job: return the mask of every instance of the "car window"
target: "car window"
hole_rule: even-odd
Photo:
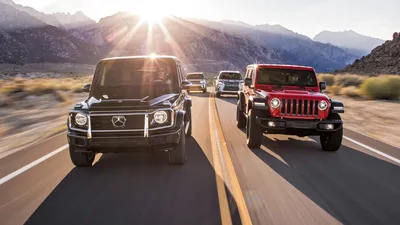
[[[257,81],[260,84],[278,85],[295,86],[306,86],[313,87],[318,85],[316,80],[315,73],[312,71],[303,70],[285,69],[260,68],[259,67]]]
[[[204,75],[202,74],[189,74],[185,77],[188,79],[204,79]]]
[[[219,77],[220,79],[235,80],[241,80],[242,78],[240,73],[231,73],[225,72],[227,73],[221,73],[220,77]]]

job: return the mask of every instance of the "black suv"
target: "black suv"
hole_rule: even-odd
[[[97,65],[92,84],[83,85],[83,90],[90,93],[88,98],[78,104],[70,111],[68,121],[68,138],[70,157],[75,166],[92,166],[96,153],[104,153],[142,151],[168,151],[169,160],[170,164],[185,164],[185,136],[190,136],[192,131],[191,114],[191,100],[184,89],[188,89],[191,85],[185,78],[182,72],[182,63],[178,58],[170,56],[159,56],[153,57],[142,56],[138,57],[130,57],[112,58],[101,60]]]

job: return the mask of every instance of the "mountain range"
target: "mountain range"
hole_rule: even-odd
[[[359,34],[354,31],[350,30],[335,32],[329,31],[323,31],[316,35],[312,40],[324,43],[329,43],[336,46],[340,47],[346,50],[359,57],[364,56],[368,54],[376,47],[384,43],[386,41],[381,39],[366,36]]]
[[[271,25],[267,24],[254,26],[242,22],[226,20],[217,22],[200,19],[187,19],[175,17],[167,17],[163,19],[162,24],[151,27],[141,21],[139,16],[124,12],[117,13],[113,15],[102,19],[97,23],[80,12],[73,14],[58,13],[54,14],[46,14],[29,7],[16,4],[10,0],[0,0],[0,63],[26,63],[55,62],[94,63],[102,57],[145,54],[155,52],[159,54],[172,54],[178,56],[186,63],[189,70],[201,70],[207,72],[214,72],[224,69],[233,69],[244,70],[245,66],[252,63],[280,63],[313,66],[318,71],[334,71],[354,62],[360,55],[329,42],[316,41],[278,25]]]

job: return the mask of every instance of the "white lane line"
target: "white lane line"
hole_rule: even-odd
[[[400,160],[387,154],[375,149],[371,147],[361,143],[355,140],[348,137],[344,136],[345,139],[364,148],[379,155],[384,157],[397,163],[398,164],[400,164]]]
[[[59,153],[67,148],[68,148],[68,144],[65,145],[46,155],[34,161],[23,167],[4,177],[0,179],[0,185],[1,185],[30,169],[44,161]]]

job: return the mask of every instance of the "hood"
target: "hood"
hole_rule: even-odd
[[[139,110],[143,109],[143,110],[151,108],[167,107],[171,107],[177,98],[179,94],[167,94],[151,99],[147,96],[141,99],[114,99],[110,100],[104,99],[98,99],[94,97],[91,97],[85,101],[76,105],[81,105],[81,108],[92,111],[108,110]]]
[[[230,82],[235,83],[242,82],[242,80],[233,80],[223,79],[218,80],[221,82]]]

